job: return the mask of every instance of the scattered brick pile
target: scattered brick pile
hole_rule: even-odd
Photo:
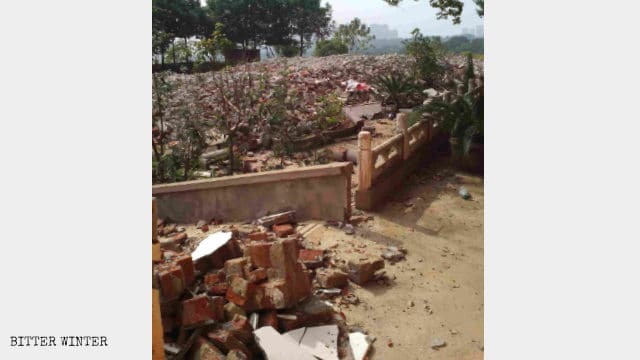
[[[338,313],[329,302],[322,300],[333,295],[346,295],[349,280],[362,284],[372,278],[374,272],[385,266],[383,260],[349,264],[347,271],[325,266],[328,262],[322,250],[302,248],[302,235],[297,232],[294,211],[260,218],[250,231],[231,228],[229,232],[216,232],[208,237],[217,237],[219,242],[204,257],[184,232],[174,233],[180,229],[172,225],[161,224],[159,233],[164,235],[163,261],[154,267],[154,287],[161,290],[161,309],[165,338],[165,349],[168,358],[182,358],[194,360],[217,359],[264,359],[265,344],[256,342],[254,331],[266,325],[282,333],[302,328],[334,323],[339,328],[338,347],[339,358],[353,358],[349,346],[349,335],[344,316]],[[204,222],[197,225],[201,230]]]

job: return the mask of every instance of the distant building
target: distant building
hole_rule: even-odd
[[[476,37],[479,38],[483,38],[484,36],[484,29],[483,25],[480,25],[476,26]]]
[[[474,33],[472,28],[463,28],[462,31],[462,35],[466,35],[467,36],[469,35],[474,36]]]
[[[377,40],[378,39],[399,39],[398,31],[394,29],[390,29],[387,24],[373,24],[369,26],[371,30],[370,34],[375,36]]]

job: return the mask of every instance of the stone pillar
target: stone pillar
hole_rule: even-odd
[[[403,137],[403,147],[402,151],[403,151],[402,157],[406,160],[409,155],[409,142],[410,138],[409,137],[408,130],[407,115],[404,113],[399,113],[396,117],[396,121],[398,130],[402,133]]]
[[[371,134],[365,131],[361,131],[358,136],[359,156],[358,165],[359,169],[358,178],[358,191],[364,191],[370,189],[372,181],[373,165],[373,159],[371,143]]]

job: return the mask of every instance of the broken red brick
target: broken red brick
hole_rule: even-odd
[[[213,298],[206,295],[200,295],[182,302],[182,326],[188,326],[197,324],[212,320],[218,320],[223,319],[224,315],[223,307],[224,305],[224,300],[220,297],[215,297]]]
[[[214,345],[203,337],[198,337],[195,341],[193,346],[190,350],[188,359],[193,360],[225,360],[226,356]]]
[[[221,282],[223,283],[217,283],[208,287],[208,293],[212,294],[213,295],[225,296],[228,290],[229,286],[230,285],[226,282]]]
[[[178,299],[181,295],[185,289],[185,279],[182,268],[176,265],[173,265],[168,268],[158,271],[158,277],[160,285],[162,295],[163,299],[168,301]]]
[[[235,314],[230,321],[224,323],[222,326],[223,329],[228,331],[237,338],[246,344],[252,343],[253,339],[253,329],[248,320],[246,316]]]
[[[308,269],[314,269],[319,267],[323,265],[324,257],[324,250],[306,249],[301,249],[299,252],[298,260],[302,262]]]
[[[225,281],[225,275],[224,271],[218,271],[214,273],[207,273],[204,278],[204,282],[206,287],[210,287],[214,285]]]
[[[234,303],[247,311],[251,311],[255,309],[255,285],[244,279],[240,277],[233,277],[230,283],[226,296],[227,300]]]
[[[176,260],[177,263],[182,269],[187,286],[189,286],[193,284],[195,280],[195,268],[192,259],[190,255],[180,255]]]
[[[259,232],[255,232],[248,234],[249,239],[252,241],[263,241],[267,240],[267,233],[263,231]]]
[[[274,329],[278,330],[278,323],[277,312],[275,311],[267,311],[269,312],[259,313],[258,327],[269,326],[273,327]]]
[[[208,233],[209,229],[208,225],[204,224],[204,225],[200,227],[200,229],[201,231],[206,233],[207,231]]]
[[[251,356],[251,352],[244,343],[243,343],[230,332],[223,329],[216,329],[218,330],[211,331],[207,333],[208,339],[218,348],[223,352],[227,353],[231,350],[235,349],[243,353],[248,356]]]
[[[348,279],[348,275],[340,270],[334,269],[318,269],[316,272],[316,279],[321,287],[326,288],[341,288],[347,285]]]
[[[278,237],[283,238],[289,235],[295,234],[294,233],[294,229],[292,225],[290,224],[281,224],[279,225],[273,225],[273,226],[272,230],[275,232]]]
[[[267,270],[264,268],[257,268],[249,273],[247,277],[248,280],[253,283],[258,283],[266,279],[267,279]]]
[[[272,243],[261,241],[256,241],[258,242],[253,242],[247,245],[247,252],[251,259],[252,264],[257,267],[267,268],[271,267],[270,253],[269,253]]]
[[[187,232],[182,232],[175,235],[171,238],[172,242],[176,244],[182,244],[186,241],[188,237],[186,233]]]
[[[225,320],[230,321],[237,315],[241,316],[246,317],[246,312],[240,307],[232,302],[229,302],[224,306]]]
[[[238,258],[232,259],[226,261],[224,266],[225,274],[228,279],[235,277],[247,278],[247,274],[246,271],[249,258],[245,257]]]

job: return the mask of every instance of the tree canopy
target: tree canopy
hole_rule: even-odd
[[[447,19],[451,18],[453,24],[460,24],[464,5],[463,1],[459,0],[428,0],[431,7],[438,10],[437,19]],[[477,7],[477,12],[480,17],[484,17],[484,0],[474,0]],[[399,4],[404,0],[383,0],[394,7]]]
[[[375,36],[371,35],[370,34],[371,29],[358,18],[356,17],[348,24],[340,24],[334,35],[335,38],[347,45],[349,51],[367,50],[371,40],[375,39]]]

